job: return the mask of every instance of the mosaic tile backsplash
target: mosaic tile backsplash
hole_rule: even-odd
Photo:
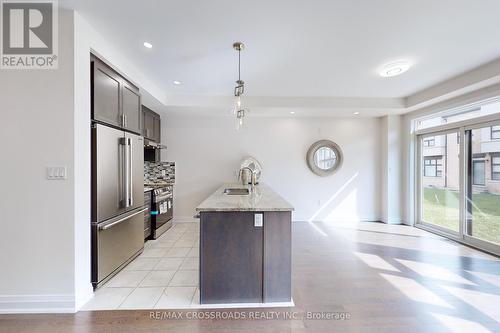
[[[145,161],[144,164],[144,179],[145,183],[159,182],[163,182],[174,183],[175,181],[175,162],[149,162]]]

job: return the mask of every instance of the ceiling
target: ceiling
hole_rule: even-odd
[[[90,24],[122,52],[168,95],[230,96],[237,76],[237,53],[232,48],[233,41],[242,41],[247,45],[242,54],[242,78],[246,83],[246,96],[402,98],[500,57],[500,1],[496,0],[318,0],[314,1],[300,0],[247,1],[227,0],[196,1],[192,0],[163,1],[157,0],[76,0],[73,5]],[[392,78],[380,78],[376,70],[385,63],[400,59],[411,61],[414,65],[406,74]],[[143,46],[144,40],[154,45],[151,50]],[[174,80],[182,81],[182,85],[173,85]]]

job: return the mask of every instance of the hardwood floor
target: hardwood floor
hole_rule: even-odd
[[[318,332],[475,332],[500,332],[500,259],[415,228],[374,223],[347,224],[305,223],[293,223],[293,298],[296,304],[295,308],[271,309],[235,309],[224,311],[221,315],[245,315],[247,320],[209,319],[204,320],[186,319],[186,316],[209,316],[217,314],[216,310],[180,311],[184,319],[152,319],[150,311],[102,311],[55,315],[0,315],[0,332],[38,332],[42,333],[75,332]],[[317,316],[335,312],[349,315],[347,320],[321,320],[302,318],[307,312],[314,312]],[[248,319],[251,313],[258,316],[297,315],[296,319]],[[161,312],[153,315],[166,315]]]

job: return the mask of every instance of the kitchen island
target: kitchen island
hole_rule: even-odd
[[[294,208],[264,183],[252,187],[225,183],[196,208],[200,218],[200,304],[291,302],[291,214]]]

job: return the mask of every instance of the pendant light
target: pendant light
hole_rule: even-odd
[[[236,116],[236,129],[241,129],[244,125],[244,119],[248,110],[244,109],[242,105],[242,96],[244,93],[244,81],[241,80],[241,52],[246,46],[241,42],[233,42],[233,47],[238,53],[238,79],[235,86],[234,91],[235,101],[233,111],[233,115]]]

